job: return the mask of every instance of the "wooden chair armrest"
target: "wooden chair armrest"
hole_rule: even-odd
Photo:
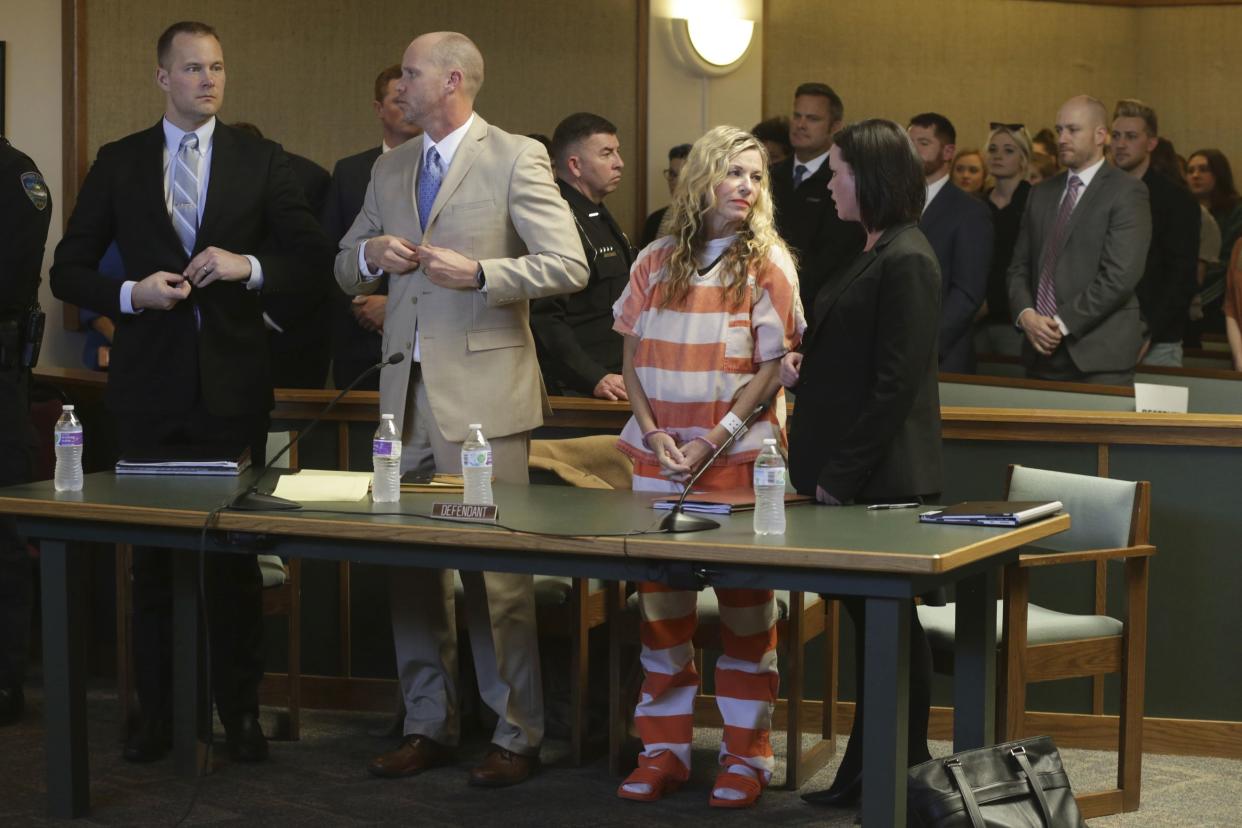
[[[1121,560],[1137,557],[1148,557],[1156,554],[1156,548],[1151,545],[1137,545],[1119,548],[1088,550],[1083,551],[1063,552],[1031,553],[1019,555],[1017,567],[1024,568],[1113,560]]]

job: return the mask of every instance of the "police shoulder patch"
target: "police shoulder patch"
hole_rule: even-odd
[[[48,188],[41,174],[36,171],[23,173],[20,177],[24,192],[36,208],[41,211],[47,208],[50,200]]]

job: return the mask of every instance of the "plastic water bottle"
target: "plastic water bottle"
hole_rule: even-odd
[[[80,491],[83,487],[83,474],[82,457],[84,441],[82,424],[75,415],[73,405],[62,405],[62,414],[54,426],[55,465],[54,478],[54,487],[56,491]]]
[[[400,462],[402,445],[400,434],[397,429],[392,414],[381,414],[381,421],[373,439],[373,466],[372,501],[378,503],[397,502],[400,498]]]
[[[491,447],[482,432],[481,423],[468,424],[468,432],[461,451],[461,463],[464,480],[464,492],[463,503],[471,505],[490,505],[494,503],[492,487],[493,459]]]
[[[786,467],[782,456],[777,448],[776,440],[772,438],[764,439],[764,447],[755,460],[753,476],[755,503],[753,526],[755,534],[764,535],[784,535],[786,526],[785,500]]]

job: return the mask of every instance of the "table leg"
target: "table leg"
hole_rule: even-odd
[[[199,576],[197,552],[172,551],[173,559],[174,636],[173,640],[174,738],[175,765],[178,776],[202,776],[210,771],[203,721],[210,727],[211,711],[204,717],[202,711],[205,697],[200,674],[201,642],[201,624],[198,586]]]
[[[956,585],[956,600],[954,674],[954,752],[993,744],[995,740],[996,656],[996,581],[994,572],[988,571],[965,578]]]
[[[908,733],[910,618],[912,607],[909,599],[867,598],[865,654],[863,783],[862,804],[863,823],[870,828],[895,828],[906,825],[906,790]]]
[[[48,814],[56,818],[72,818],[87,815],[90,803],[87,725],[86,720],[84,622],[87,603],[82,552],[71,549],[65,541],[43,540],[41,545],[43,668],[45,689]]]

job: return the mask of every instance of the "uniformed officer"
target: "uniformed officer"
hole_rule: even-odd
[[[552,154],[560,190],[571,208],[590,268],[589,284],[581,292],[542,299],[532,302],[531,325],[536,339],[540,363],[549,393],[586,395],[612,400],[628,400],[621,374],[622,337],[613,330],[612,306],[626,286],[635,252],[602,200],[619,186],[624,165],[620,153],[616,127],[606,119],[590,113],[575,113],[565,118],[555,129],[552,141]]]
[[[0,137],[0,487],[28,481],[35,439],[29,422],[28,393],[30,370],[42,331],[37,299],[43,255],[52,211],[50,192],[37,166],[27,155],[12,147],[6,139]],[[23,683],[28,650],[32,594],[31,563],[12,517],[0,518],[0,726],[16,722],[24,708]]]

